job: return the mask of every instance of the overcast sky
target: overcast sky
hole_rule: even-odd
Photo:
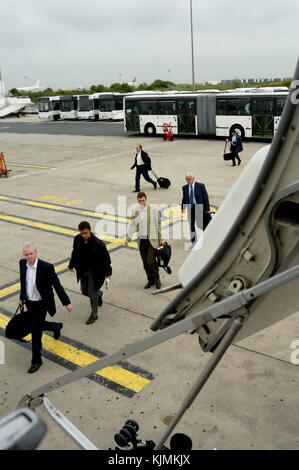
[[[130,82],[135,76],[137,85],[144,82],[149,83],[158,78],[179,83],[192,83],[190,16],[190,0],[11,0],[1,0],[1,16],[0,67],[7,90],[16,87],[33,85],[39,78],[41,86],[49,86],[54,89],[80,86],[87,87],[93,84],[109,85],[115,82]],[[195,76],[196,84],[208,80],[261,77],[292,77],[299,54],[299,0],[251,0],[247,2],[240,0],[193,0],[193,17]]]

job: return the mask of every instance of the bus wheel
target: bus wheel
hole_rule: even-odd
[[[156,134],[156,129],[154,125],[150,123],[151,124],[147,124],[145,128],[144,132],[146,136],[155,136]]]
[[[244,128],[240,125],[236,124],[236,125],[231,126],[230,131],[230,135],[229,133],[230,137],[232,135],[232,131],[235,129],[237,129],[239,132],[241,136],[241,139],[244,140],[245,134]]]
[[[54,115],[53,118],[54,121],[56,121],[60,118],[59,117],[58,115]]]

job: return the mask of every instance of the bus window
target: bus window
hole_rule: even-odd
[[[178,110],[178,114],[182,114],[186,115],[190,114],[191,115],[195,114],[196,107],[196,103],[195,100],[189,100],[178,100],[177,103]]]
[[[165,100],[164,100],[160,102],[160,105],[158,114],[172,115],[175,114],[175,110],[176,106],[175,105],[175,101]]]
[[[54,100],[56,101],[52,101],[52,109],[55,110],[60,110],[60,101],[58,100]]]
[[[227,100],[225,99],[217,99],[217,107],[216,114],[219,115],[227,115]]]
[[[280,116],[281,115],[286,101],[286,97],[281,97],[283,98],[276,98],[276,116]]]
[[[138,107],[138,103],[127,101],[126,100],[125,110],[126,114],[130,115],[135,114],[143,114],[139,111]]]
[[[239,100],[238,113],[240,115],[250,115],[250,100],[248,99],[241,99]]]
[[[252,109],[252,114],[257,115],[273,115],[274,111],[275,98],[263,98],[257,97],[259,98],[254,98],[252,101],[253,111]]]
[[[115,96],[115,110],[122,110],[123,108],[123,98],[125,97],[121,96]]]
[[[143,100],[145,101],[140,101],[140,114],[143,115],[147,115],[158,114],[155,112],[156,108],[156,102],[154,101],[149,101]]]
[[[100,97],[99,100],[99,110],[102,111],[112,111],[114,108],[114,98],[113,96],[111,97]]]
[[[227,114],[230,115],[238,115],[239,104],[239,100],[237,99],[229,99],[227,104],[228,104]]]

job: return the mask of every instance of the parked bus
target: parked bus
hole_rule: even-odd
[[[231,134],[232,129],[239,129],[242,137],[265,138],[272,138],[276,131],[288,93],[287,91],[273,91],[263,92],[215,93],[197,93],[181,94],[175,93],[140,96],[126,96],[124,100],[125,118],[125,132],[138,132],[147,135],[163,134],[163,124],[165,123],[171,126],[173,133],[177,135],[213,135],[227,137]]]
[[[91,118],[91,114],[90,112],[92,108],[93,103],[92,102],[92,95],[86,94],[82,95],[78,95],[78,119],[89,119]]]
[[[64,95],[60,97],[61,108],[60,115],[61,119],[78,119],[78,95]]]
[[[52,119],[56,121],[60,118],[60,96],[52,96],[48,97],[42,97],[38,98],[38,114],[39,118],[44,119]]]
[[[103,92],[101,93],[95,93],[91,96],[92,104],[90,112],[90,117],[96,120],[124,120],[123,99],[126,94],[114,93]]]

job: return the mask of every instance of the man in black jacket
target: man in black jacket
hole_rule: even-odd
[[[103,241],[98,238],[91,232],[91,228],[88,222],[84,221],[79,224],[78,228],[81,233],[74,237],[73,248],[68,268],[72,273],[75,267],[78,282],[80,279],[81,290],[82,294],[90,298],[91,312],[86,324],[91,324],[98,319],[98,306],[102,306],[102,292],[100,289],[106,278],[111,279],[112,272],[110,256]]]
[[[136,152],[135,161],[131,169],[132,170],[136,167],[135,185],[135,189],[133,192],[137,193],[140,192],[140,181],[141,175],[143,176],[145,180],[153,184],[155,190],[157,187],[157,182],[154,181],[149,177],[148,172],[151,168],[151,161],[147,153],[142,150],[142,145],[138,144],[136,147]]]
[[[32,338],[32,363],[28,371],[30,374],[36,372],[42,364],[41,355],[42,342],[41,341],[43,331],[52,331],[56,340],[59,338],[63,323],[47,322],[45,319],[47,312],[53,317],[56,312],[53,289],[53,286],[62,304],[70,313],[72,310],[72,305],[55,272],[53,264],[48,263],[38,258],[36,248],[31,244],[26,244],[23,251],[25,259],[20,260],[19,264],[20,268],[20,279],[21,287],[19,303],[21,307],[25,303],[28,310],[16,316],[6,327],[6,337],[20,340],[31,332]]]
[[[226,140],[227,143],[229,139],[231,142],[230,150],[232,155],[232,166],[236,166],[236,160],[235,162],[236,158],[239,166],[241,162],[241,160],[238,154],[243,151],[243,146],[241,137],[238,132],[238,129],[234,129],[232,132],[231,138]]]
[[[204,184],[202,183],[196,182],[193,173],[187,173],[185,178],[187,184],[182,187],[183,194],[181,208],[182,214],[187,206],[188,212],[188,217],[190,228],[190,233],[191,243],[195,244],[197,240],[196,230],[195,225],[204,231],[211,219],[210,212],[210,208],[208,195]]]

